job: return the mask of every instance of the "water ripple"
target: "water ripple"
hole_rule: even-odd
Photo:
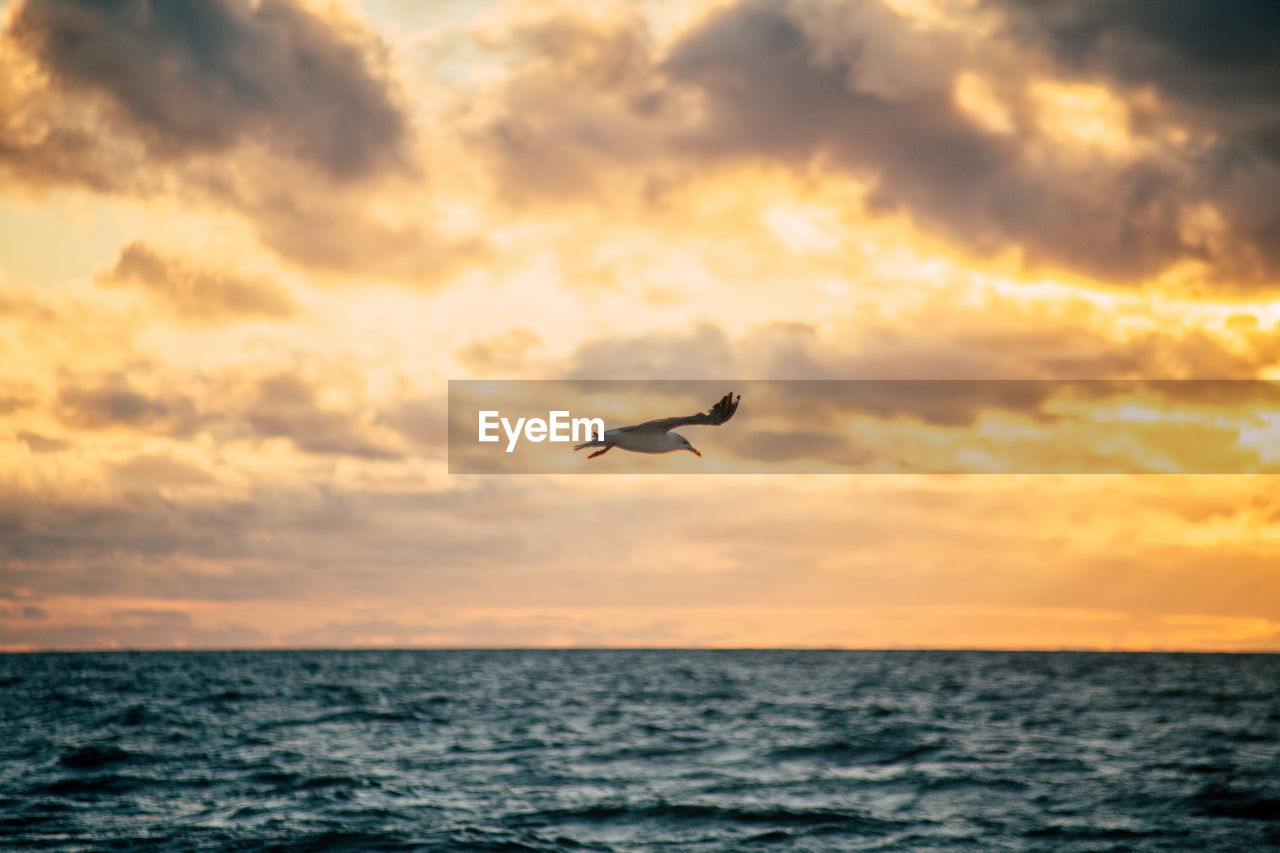
[[[689,851],[796,850],[1241,851],[1280,846],[1280,657],[1260,655],[1138,655],[947,652],[790,652],[460,651],[50,654],[0,656],[0,836],[6,849],[78,850],[483,851]]]

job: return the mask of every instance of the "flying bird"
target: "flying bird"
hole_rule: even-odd
[[[589,455],[588,459],[602,455],[614,447],[641,453],[664,453],[682,450],[688,450],[701,458],[702,454],[683,436],[670,431],[676,427],[691,425],[721,425],[728,421],[736,411],[741,397],[730,392],[706,412],[686,416],[668,417],[606,431],[602,440],[598,439],[575,446],[575,450],[591,447],[602,447]]]

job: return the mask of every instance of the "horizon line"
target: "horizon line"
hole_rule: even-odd
[[[49,654],[152,653],[304,652],[597,652],[606,651],[629,652],[871,652],[948,652],[1046,654],[1091,654],[1280,655],[1280,649],[1272,648],[1213,649],[1201,648],[1108,648],[1083,646],[1035,647],[934,646],[883,646],[851,647],[817,646],[538,646],[531,645],[495,646],[473,645],[444,646],[392,645],[300,646],[230,646],[184,647],[179,646],[0,648],[0,655]]]

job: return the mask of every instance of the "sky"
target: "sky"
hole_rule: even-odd
[[[1280,650],[1280,491],[1271,475],[502,476],[447,473],[447,381],[462,379],[1280,379],[1280,5],[1202,0],[638,0],[626,3],[211,0],[197,5],[127,0],[11,0],[0,5],[0,649],[547,646]],[[1236,411],[1273,442],[1280,421]],[[724,431],[749,435],[750,399]],[[704,426],[695,443],[714,460],[717,438]],[[896,430],[920,425],[906,412],[886,413]]]

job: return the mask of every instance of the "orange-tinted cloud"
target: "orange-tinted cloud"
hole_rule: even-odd
[[[262,379],[257,384],[253,399],[248,405],[245,415],[248,424],[258,436],[273,438],[288,438],[300,449],[309,453],[390,459],[399,456],[398,449],[381,442],[371,434],[372,425],[357,412],[325,407],[317,400],[315,390],[305,381],[294,375],[277,374]]]
[[[56,410],[61,421],[68,426],[84,430],[97,430],[117,428],[170,435],[177,437],[190,437],[199,428],[203,418],[191,397],[175,390],[150,392],[137,388],[124,376],[115,374],[104,377],[100,382],[86,385],[70,384],[60,389]]]
[[[867,202],[874,211],[904,210],[925,228],[981,255],[1016,248],[1032,266],[1072,270],[1110,282],[1146,280],[1181,264],[1193,264],[1221,285],[1264,285],[1280,266],[1271,238],[1280,219],[1280,169],[1267,142],[1279,101],[1270,85],[1249,86],[1270,67],[1262,44],[1235,67],[1203,63],[1218,84],[1175,67],[1196,20],[1142,27],[1140,4],[1119,4],[1121,11],[1030,11],[1011,3],[960,13],[951,27],[928,27],[874,2],[849,9],[765,0],[746,0],[720,7],[668,45],[656,46],[638,16],[598,20],[567,12],[510,27],[503,44],[520,58],[482,135],[495,159],[500,193],[516,198],[539,196],[552,203],[579,195],[596,202],[622,193],[651,198],[689,171],[741,160],[782,164],[799,173],[815,168],[853,175],[869,184]],[[1113,23],[1136,47],[1071,53],[1074,38],[1088,50]],[[1227,96],[1229,114],[1207,105],[1212,87],[1251,93],[1249,98]],[[1049,33],[1050,45],[1016,36],[1037,27]],[[1162,47],[1148,68],[1138,57],[1150,43]],[[1140,88],[1154,80],[1158,95],[1144,100]],[[1059,131],[1099,123],[1089,133]],[[983,37],[966,36],[966,27],[986,29]]]
[[[1105,328],[1106,311],[1095,310],[1065,319],[1059,310],[1030,310],[1017,304],[994,302],[990,305],[951,307],[942,303],[924,305],[905,317],[865,314],[833,334],[807,322],[773,322],[754,327],[733,338],[721,326],[705,320],[688,328],[585,339],[563,361],[548,368],[552,375],[579,378],[623,379],[636,378],[690,379],[728,377],[799,379],[1188,379],[1252,379],[1280,358],[1280,333],[1250,324],[1221,335],[1198,328],[1147,330],[1120,335]]]
[[[188,260],[160,253],[142,242],[133,242],[122,249],[113,267],[98,276],[98,283],[108,286],[136,286],[154,294],[186,322],[224,322],[232,319],[257,317],[283,319],[294,314],[295,305],[283,290],[267,281],[249,279],[199,266]]]
[[[70,186],[107,194],[173,199],[246,218],[264,245],[297,265],[338,275],[367,274],[421,284],[437,283],[484,249],[480,237],[442,237],[427,217],[375,209],[394,187],[424,192],[417,128],[388,64],[388,47],[378,35],[353,22],[321,17],[294,2],[219,0],[195,10],[140,2],[105,4],[25,0],[11,9],[0,46],[0,63],[9,77],[0,87],[0,108],[8,114],[0,130],[0,169],[18,184],[42,189]]]
[[[391,95],[367,33],[343,32],[297,5],[274,0],[253,4],[239,0],[220,0],[194,8],[139,2],[105,4],[25,0],[12,11],[7,36],[12,48],[33,58],[57,94],[100,109],[108,124],[95,130],[135,143],[138,156],[115,181],[128,181],[128,170],[142,170],[200,155],[225,153],[248,145],[304,163],[338,180],[360,177],[402,165],[410,131],[402,108]],[[44,144],[18,144],[14,135],[3,150],[10,165],[21,162],[26,180],[64,180],[66,175],[43,160]],[[57,137],[73,132],[69,126],[39,128]]]

